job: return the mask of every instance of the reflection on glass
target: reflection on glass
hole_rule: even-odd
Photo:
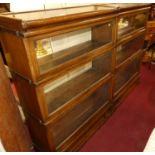
[[[52,49],[50,39],[43,39],[41,40],[37,40],[35,43],[35,49],[37,57],[38,58],[45,56],[51,53],[52,53]]]
[[[134,28],[133,23],[134,25],[133,20],[133,18],[126,16],[128,17],[123,17],[119,19],[118,26],[118,35],[121,36],[129,32],[133,31]]]
[[[78,76],[92,68],[92,62],[90,62],[76,69],[73,69],[75,70],[69,72],[63,76],[52,82],[48,84],[44,87],[44,92],[47,93],[51,91],[57,87],[65,83],[66,82],[67,82],[72,79]]]
[[[147,18],[146,13],[142,13],[138,14],[134,14],[136,15],[122,17],[119,19],[118,26],[118,36],[122,36],[135,30],[141,28],[145,26],[146,20]]]
[[[116,63],[119,64],[126,60],[127,59],[134,54],[138,52],[139,52],[140,49],[142,49],[144,40],[144,34],[140,35],[140,36],[133,39],[124,44],[117,47],[116,58]]]
[[[127,18],[120,18],[120,20],[118,24],[119,29],[121,29],[125,28],[129,26],[129,22]]]
[[[135,21],[134,19],[135,23],[135,28],[138,28],[144,26],[146,21],[146,15],[144,14],[139,14],[135,16]]]
[[[61,52],[62,50],[75,46],[79,44],[84,43],[91,40],[91,28],[87,28],[79,30],[71,32],[70,32],[63,34],[55,36],[52,36],[51,39],[51,43],[53,51],[53,53]]]
[[[104,84],[103,84],[99,87],[88,97],[79,102],[79,103],[70,110],[62,117],[56,122],[52,125],[52,130],[54,133],[55,144],[58,145],[63,141],[70,135],[80,126],[92,116],[97,111],[103,107],[108,103],[109,99],[109,93],[110,85],[109,81]],[[60,126],[61,124],[61,128]]]
[[[121,89],[138,71],[139,58],[135,57],[137,58],[135,58],[126,66],[122,69],[120,69],[116,75],[116,79],[114,91],[116,93],[120,91]]]

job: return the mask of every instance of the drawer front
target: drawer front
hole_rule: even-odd
[[[151,28],[155,27],[155,22],[153,21],[148,21],[147,24],[147,28]]]
[[[106,76],[108,74],[112,71],[112,52],[110,51],[106,51],[108,52],[105,52],[101,55],[95,58],[91,61],[69,72],[55,80],[47,84],[43,87],[43,93],[45,97],[45,102],[48,109],[48,113],[49,115],[51,114],[64,105],[72,100],[73,100],[84,92],[88,89],[95,83]]]
[[[40,75],[45,74],[50,71],[57,68],[59,66],[81,56],[89,53],[94,50],[98,49],[99,47],[103,47],[108,44],[113,42],[113,36],[114,22],[110,20],[102,24],[95,24],[89,27],[88,26],[85,28],[73,31],[61,34],[53,35],[49,36],[49,34],[45,39],[45,36],[40,36],[40,39],[36,40],[35,39],[33,40],[32,38],[32,45],[36,56],[36,60],[38,65],[38,69],[40,73]]]
[[[128,64],[119,69],[115,76],[115,82],[114,91],[114,95],[127,83],[130,79],[131,78],[139,71],[139,67],[140,59],[141,58],[137,57],[132,60],[130,60]]]
[[[155,27],[149,27],[151,28],[147,28],[147,33],[151,34],[155,34]]]
[[[120,64],[128,58],[137,52],[141,49],[142,49],[144,41],[144,34],[141,35],[131,40],[124,44],[122,44],[117,47],[116,54],[116,64],[118,65]]]
[[[118,20],[118,38],[122,37],[123,36],[128,35],[128,34],[137,30],[141,28],[145,27],[147,20],[148,12],[146,11],[142,12],[140,12],[132,14],[124,15],[119,17]]]
[[[110,88],[111,86],[110,81],[109,81],[102,85],[94,92],[88,97],[79,103],[69,111],[61,118],[55,122],[51,126],[51,131],[53,135],[56,146],[58,146],[62,142],[69,136],[74,132],[87,120],[98,110],[109,102],[110,98]]]

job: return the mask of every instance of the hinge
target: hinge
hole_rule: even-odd
[[[15,31],[17,37],[24,36],[23,33],[24,32],[19,31]]]
[[[24,32],[22,31],[17,31],[8,29],[2,26],[0,26],[0,31],[3,32],[8,32],[14,34],[18,37],[23,37],[24,36]]]

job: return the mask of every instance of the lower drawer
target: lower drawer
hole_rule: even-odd
[[[155,27],[150,27],[152,28],[148,28],[147,31],[148,34],[154,34],[155,32]]]

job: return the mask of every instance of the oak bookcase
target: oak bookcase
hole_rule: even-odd
[[[24,111],[29,129],[34,143],[37,148],[43,151],[77,151],[88,139],[108,118],[121,101],[137,83],[139,78],[139,71],[144,37],[150,4],[99,4],[93,5],[47,10],[34,11],[30,12],[9,13],[5,13],[0,16],[1,40],[2,47],[4,51],[7,62],[12,74],[14,83],[15,83],[20,101]]]

